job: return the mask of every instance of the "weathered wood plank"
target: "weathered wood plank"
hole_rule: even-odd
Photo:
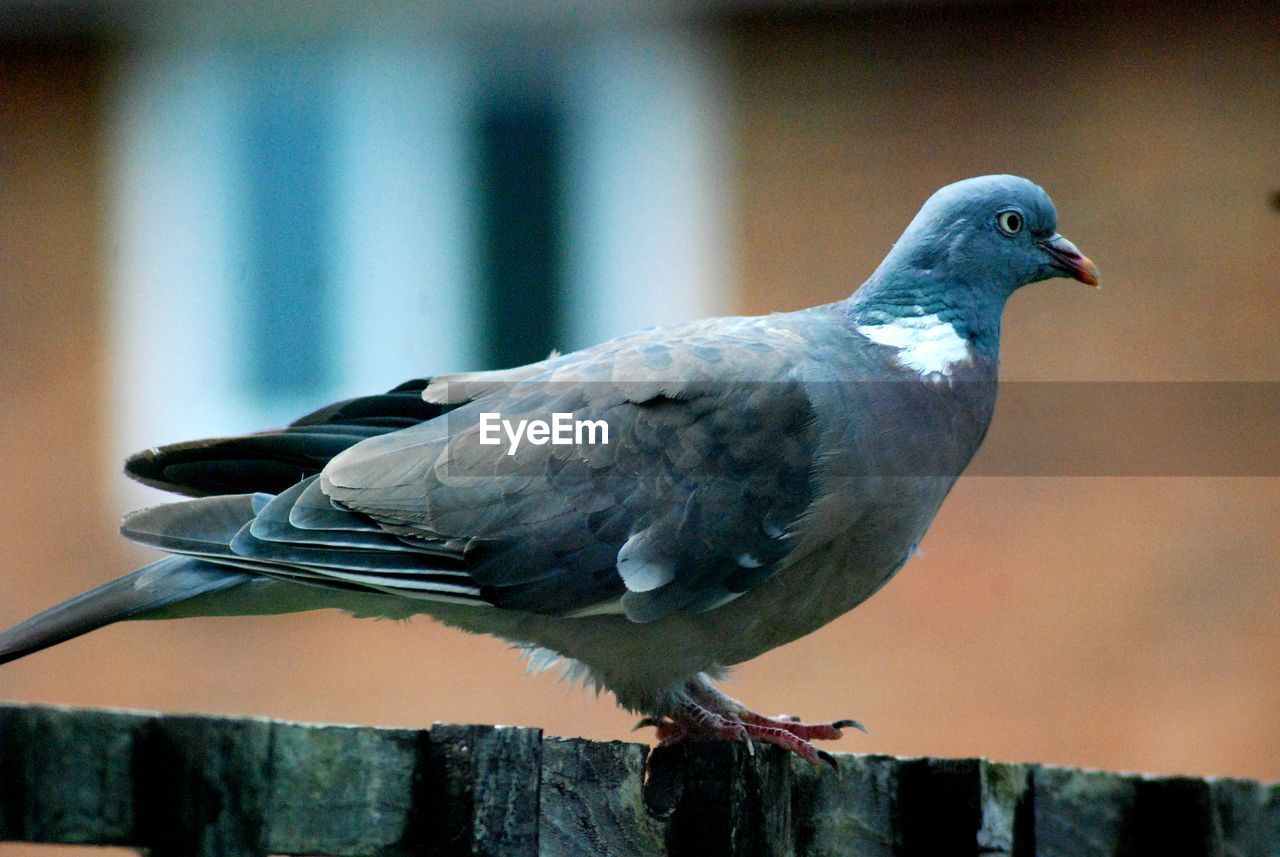
[[[1280,786],[1268,787],[1256,782],[1243,780],[1210,778],[1209,782],[1218,828],[1221,832],[1223,857],[1251,857],[1255,855],[1273,857],[1280,855]]]
[[[1132,813],[1136,794],[1136,778],[1102,772],[1053,767],[1037,767],[1031,771],[1034,812],[1034,853],[1038,857],[1107,857],[1124,853],[1126,826]]]
[[[272,853],[319,854],[346,857],[424,853],[429,832],[422,809],[432,804],[425,788],[429,735],[421,731],[276,723],[273,729],[270,796],[268,803],[268,847]]]
[[[425,731],[308,725],[259,720],[0,705],[0,840],[144,847],[154,855],[264,855],[268,853],[385,857],[419,854],[546,855],[760,855],[908,857],[915,854],[1105,857],[1140,854],[1280,857],[1280,786],[1238,780],[1136,776],[980,761],[839,755],[840,777],[771,749],[701,742],[649,753],[642,745],[557,739],[544,741],[538,729],[440,725]]]
[[[720,742],[695,742],[657,749],[650,754],[647,802],[651,810],[670,819],[666,837],[667,852],[674,856],[709,857],[713,855],[756,855],[760,857],[791,855],[791,758],[777,747],[757,747],[752,755],[744,745]]]
[[[1023,764],[997,763],[982,760],[980,772],[981,827],[977,833],[978,852],[984,855],[1002,855],[1012,857],[1026,853],[1026,848],[1034,846],[1034,814],[1031,766]]]
[[[1196,855],[1217,855],[1221,853],[1221,839],[1208,783],[1203,780],[1181,777],[1138,779],[1132,812],[1127,820],[1125,840],[1130,853],[1166,855],[1170,857],[1192,857]]]
[[[862,857],[893,857],[899,847],[895,819],[898,759],[884,756],[837,754],[841,775],[836,779],[828,770],[801,763],[793,768],[792,807],[795,852],[798,857],[841,857],[852,854]]]
[[[978,832],[982,827],[982,763],[976,759],[942,759],[920,758],[904,760],[899,764],[897,775],[897,793],[894,807],[898,849],[895,853],[901,857],[931,857],[942,854],[964,857],[979,854]]]
[[[503,727],[438,724],[431,731],[429,775],[435,810],[426,853],[490,855],[536,855],[538,850],[538,805],[542,764],[540,730]]]
[[[579,739],[548,739],[544,742],[540,810],[540,854],[544,857],[577,857],[584,854],[607,854],[619,857],[653,857],[665,853],[666,818],[657,818],[647,810],[644,795],[644,772],[648,749],[640,745],[617,742],[592,742]]]
[[[0,840],[74,844],[128,845],[135,843],[132,758],[135,739],[154,719],[146,715],[37,706],[0,706]]]
[[[134,742],[134,784],[135,834],[153,857],[264,857],[267,853],[267,808],[270,785],[268,779],[272,724],[264,720],[173,716],[153,719]]]

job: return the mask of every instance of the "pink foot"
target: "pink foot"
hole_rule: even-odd
[[[853,728],[863,732],[867,731],[861,723],[852,719],[815,723],[804,723],[797,718],[786,715],[771,718],[743,709],[739,715],[743,722],[766,728],[779,729],[790,733],[801,739],[809,741],[816,740],[833,740],[842,738],[844,728]]]
[[[778,746],[812,763],[827,763],[838,771],[838,765],[832,755],[813,746],[810,742],[814,740],[833,740],[842,737],[845,727],[867,731],[859,722],[849,719],[822,723],[806,724],[789,715],[770,718],[751,711],[702,680],[695,680],[677,695],[675,710],[662,717],[646,717],[635,727],[654,726],[661,746],[669,746],[691,738],[744,741],[753,753],[753,742]]]

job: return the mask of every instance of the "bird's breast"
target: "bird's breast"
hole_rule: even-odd
[[[885,585],[911,556],[953,482],[950,478],[877,480],[878,485],[848,484],[849,493],[831,492],[816,504],[799,536],[797,550],[773,579],[706,616],[735,633],[725,638],[719,662],[725,666],[741,662],[810,633],[856,607]],[[860,502],[859,495],[867,490],[892,499],[872,507]]]

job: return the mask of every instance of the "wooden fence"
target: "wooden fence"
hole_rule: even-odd
[[[1155,778],[979,760],[839,755],[840,776],[762,747],[753,758],[737,745],[713,743],[653,751],[639,744],[546,738],[536,729],[440,724],[426,731],[301,724],[258,719],[184,716],[10,705],[0,707],[0,840],[140,847],[153,855],[510,855],[808,855],[1078,857],[1094,855],[1263,855],[1280,856],[1280,786],[1231,779]]]

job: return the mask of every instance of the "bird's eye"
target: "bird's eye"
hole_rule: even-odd
[[[1023,229],[1023,218],[1017,211],[1005,211],[997,214],[997,223],[1002,232],[1010,236],[1018,234]]]

